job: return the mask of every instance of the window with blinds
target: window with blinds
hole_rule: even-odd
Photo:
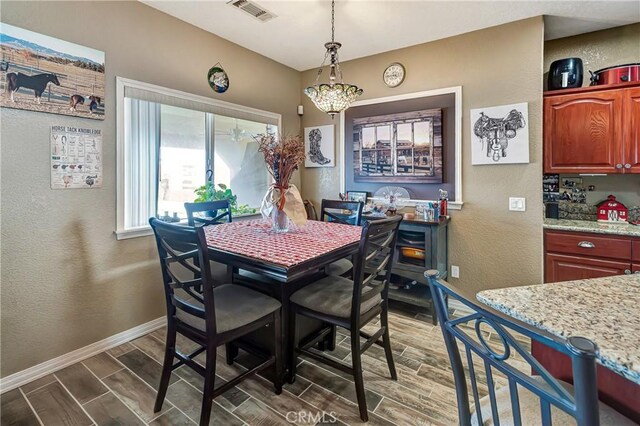
[[[257,208],[270,183],[270,178],[257,147],[255,136],[268,133],[278,133],[281,119],[279,114],[272,113],[134,81],[117,78],[118,116],[118,220],[116,232],[118,239],[150,234],[148,219],[154,217],[185,218],[184,203],[195,201],[195,190],[209,181],[216,185],[222,184],[232,189],[239,205]]]

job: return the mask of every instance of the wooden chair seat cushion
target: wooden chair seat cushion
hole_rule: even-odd
[[[353,266],[352,262],[348,259],[344,258],[334,262],[325,267],[325,273],[328,275],[341,276],[352,270]]]
[[[297,291],[291,296],[290,301],[299,306],[324,314],[342,318],[350,318],[351,311],[354,281],[338,276],[333,276],[329,275]],[[362,303],[361,308],[362,315],[381,303],[381,296],[378,294]],[[371,290],[371,287],[366,287],[363,294]]]
[[[521,421],[522,425],[542,425],[540,405],[540,398],[521,386],[518,386],[518,392],[521,414]],[[509,386],[506,385],[496,390],[496,399],[498,410],[500,424],[507,426],[515,424],[513,420]],[[630,426],[636,424],[607,405],[599,401],[600,421],[600,425],[605,426]],[[552,424],[557,425],[575,425],[576,421],[573,417],[552,405],[551,410]],[[480,399],[480,404],[483,423],[484,426],[490,426],[494,425],[491,413],[490,399],[488,395]],[[573,386],[568,383],[559,381],[572,395],[573,393]],[[475,412],[472,414],[471,425],[478,426],[478,420]],[[546,382],[538,376],[534,379],[544,384]]]
[[[281,308],[280,302],[275,299],[250,289],[237,285],[229,284],[225,284],[213,288],[215,302],[216,328],[216,333],[222,333],[242,327],[268,315]],[[205,332],[205,320],[190,314],[177,308],[176,316],[179,320],[201,331]],[[203,305],[197,300],[190,298],[185,301],[199,308],[204,310]]]

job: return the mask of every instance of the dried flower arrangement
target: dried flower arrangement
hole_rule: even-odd
[[[306,220],[306,215],[300,194],[296,187],[290,183],[291,177],[303,162],[305,158],[304,140],[299,136],[286,136],[278,139],[274,134],[259,135],[256,139],[259,145],[258,150],[263,154],[268,171],[274,179],[274,183],[265,196],[261,210],[264,216],[270,216],[274,207],[279,212],[284,211],[289,218],[296,224],[303,224]]]
[[[299,167],[305,159],[305,153],[304,142],[300,136],[289,136],[283,137],[278,140],[272,133],[267,135],[260,135],[257,139],[259,146],[259,150],[263,155],[269,172],[275,180],[276,188],[287,189],[292,175]]]

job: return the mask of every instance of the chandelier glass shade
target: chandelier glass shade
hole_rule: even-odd
[[[318,71],[317,77],[314,85],[306,88],[304,92],[312,101],[317,108],[333,117],[342,111],[347,110],[353,101],[364,92],[363,90],[352,84],[343,83],[343,80],[338,57],[338,50],[342,45],[334,40],[335,28],[335,0],[332,0],[332,35],[331,42],[325,43],[326,53],[323,61]],[[330,61],[329,66],[329,83],[318,83],[328,57]]]

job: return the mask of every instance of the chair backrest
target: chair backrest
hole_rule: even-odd
[[[384,303],[387,303],[389,282],[399,228],[403,216],[395,216],[391,218],[367,222],[362,231],[358,254],[354,260],[354,291],[352,299],[352,324],[358,324],[361,312],[361,305],[380,294]]]
[[[207,333],[215,333],[215,308],[213,292],[214,284],[211,273],[207,247],[203,227],[197,228],[167,223],[152,217],[149,222],[154,232],[158,250],[166,299],[168,320],[182,322],[189,326],[189,322],[182,319],[196,317],[205,320]]]
[[[494,373],[507,377],[513,425],[522,425],[522,413],[519,401],[518,388],[526,390],[539,400],[540,418],[545,426],[552,424],[551,405],[576,418],[578,426],[599,424],[599,417],[595,359],[597,348],[593,342],[583,337],[573,337],[563,339],[495,311],[476,302],[473,297],[437,278],[439,271],[427,271],[431,293],[454,375],[460,424],[470,424],[471,418],[468,383],[470,383],[476,409],[475,414],[478,424],[483,425],[483,411],[492,417],[493,424],[509,423],[512,419],[500,419],[494,383]],[[572,364],[574,387],[572,392],[565,387],[546,370],[514,337],[513,333],[523,335],[570,357]],[[463,317],[452,318],[447,308],[447,300],[458,300],[470,310]],[[486,379],[491,410],[482,410],[478,391],[479,383]],[[526,372],[514,367],[512,362],[514,351],[539,376],[536,380]],[[482,333],[490,330],[499,337],[501,349],[489,345]],[[488,330],[482,331],[483,324]]]
[[[317,213],[315,207],[311,201],[309,200],[304,200],[303,202],[307,216],[307,219],[310,220],[317,221],[318,219]]]
[[[230,205],[228,200],[218,200],[214,201],[191,203],[185,203],[184,206],[187,213],[188,223],[190,226],[203,225],[213,225],[226,222],[232,222],[232,214]],[[197,215],[197,213],[201,213],[201,215]]]
[[[327,199],[322,199],[321,206],[320,221],[328,221],[358,226],[361,224],[362,214],[364,203],[360,201],[326,200]],[[351,212],[347,215],[341,214],[334,210],[347,210]]]

